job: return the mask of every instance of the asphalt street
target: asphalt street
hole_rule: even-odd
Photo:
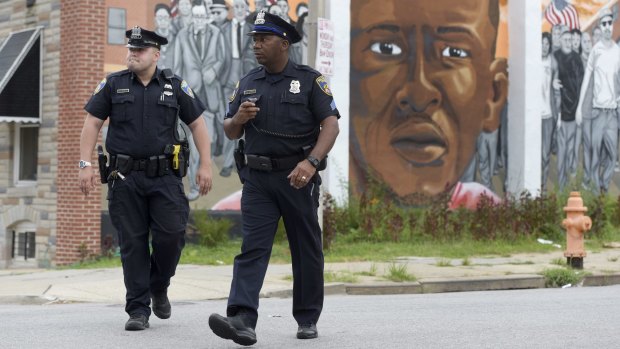
[[[295,338],[296,324],[291,316],[291,298],[262,298],[257,329],[258,342],[254,348],[568,348],[617,348],[620,338],[618,327],[620,323],[620,286],[616,286],[445,293],[366,296],[336,295],[326,297],[324,311],[319,323],[319,339],[301,341]],[[168,321],[151,317],[151,329],[139,332],[126,332],[123,328],[126,317],[121,304],[87,303],[38,305],[0,305],[0,348],[239,348],[234,343],[217,338],[208,328],[207,321],[210,312],[225,312],[225,300],[173,302],[173,316]]]

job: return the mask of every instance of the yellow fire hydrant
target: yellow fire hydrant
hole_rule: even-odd
[[[583,259],[586,255],[584,244],[584,235],[585,231],[590,230],[592,226],[592,222],[590,217],[584,215],[588,208],[583,206],[583,201],[579,192],[571,192],[567,204],[567,206],[563,208],[566,213],[566,218],[562,221],[562,225],[566,230],[566,236],[567,240],[566,249],[563,256],[567,257],[567,264],[576,269],[583,269]]]

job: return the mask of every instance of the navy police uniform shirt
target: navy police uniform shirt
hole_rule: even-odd
[[[100,82],[85,107],[87,112],[102,120],[110,118],[106,142],[106,149],[111,154],[125,154],[137,159],[144,159],[154,155],[162,155],[166,145],[175,143],[173,132],[177,132],[175,122],[178,108],[180,120],[189,125],[199,117],[205,109],[204,105],[194,94],[186,82],[176,75],[170,79],[166,78],[162,70],[158,68],[147,86],[143,85],[135,74],[128,70],[112,73]]]
[[[273,157],[284,157],[298,154],[302,147],[315,144],[320,130],[319,125],[326,118],[330,116],[340,117],[330,90],[323,76],[317,71],[305,65],[298,65],[289,60],[283,72],[276,74],[268,74],[262,66],[254,69],[241,79],[231,97],[226,118],[232,118],[242,103],[254,97],[256,106],[260,109],[255,118],[244,125],[245,139],[245,153]]]

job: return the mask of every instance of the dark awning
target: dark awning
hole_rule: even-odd
[[[40,122],[41,72],[41,40],[40,36],[42,27],[38,27],[17,32],[11,32],[0,46],[0,122],[23,122],[36,123]]]

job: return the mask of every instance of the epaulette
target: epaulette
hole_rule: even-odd
[[[172,71],[171,69],[167,68],[162,70],[161,69],[161,73],[166,79],[170,80],[176,77],[176,78],[180,80],[180,77],[176,76]]]
[[[320,72],[313,68],[307,65],[297,64],[296,63],[296,67],[300,70],[306,71],[314,73],[318,75],[322,75]]]
[[[111,73],[108,76],[108,78],[130,74],[131,72],[130,70],[126,69],[124,70],[123,70]]]
[[[262,66],[258,66],[254,68],[247,73],[246,76],[248,76],[252,74],[254,74],[264,69],[264,67]]]

